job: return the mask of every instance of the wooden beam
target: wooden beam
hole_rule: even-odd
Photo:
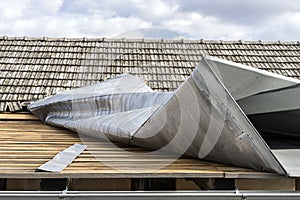
[[[1,121],[8,120],[21,121],[19,120],[32,121],[38,121],[39,119],[35,116],[29,113],[28,114],[26,113],[0,113],[0,119]]]

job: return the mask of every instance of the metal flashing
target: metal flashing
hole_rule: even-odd
[[[74,159],[84,151],[87,147],[87,145],[77,144],[75,144],[60,152],[51,160],[42,165],[35,170],[38,172],[44,171],[51,172],[60,172],[70,164],[72,163]]]

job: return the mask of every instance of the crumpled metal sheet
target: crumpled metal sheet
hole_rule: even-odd
[[[37,171],[41,171],[56,172],[60,172],[70,164],[72,163],[74,159],[84,151],[87,147],[87,145],[77,144],[75,144],[60,152],[51,160],[42,165],[35,170]]]
[[[299,97],[300,89],[300,80],[287,77],[269,72],[244,65],[209,56],[206,57],[208,63],[229,92],[238,103],[247,115],[254,114],[277,112],[283,111],[300,109]]]
[[[29,110],[45,122],[52,125],[64,127],[80,133],[105,139],[106,137],[116,141],[128,143],[137,130],[145,123],[157,109],[173,95],[173,93],[163,92],[155,92],[137,77],[129,74],[122,75],[96,85],[88,86],[73,90],[66,91],[33,103],[28,106]]]
[[[291,78],[246,66],[244,65],[208,56],[206,58],[209,64],[212,68],[233,97],[256,128],[272,150],[272,152],[278,161],[282,165],[288,176],[295,177],[300,177],[300,153],[299,149],[300,145],[300,125],[299,121],[300,111],[300,80]]]
[[[207,62],[223,84],[230,93],[235,100],[238,101],[245,98],[267,92],[280,90],[294,86],[300,84],[300,80],[287,77],[277,74],[238,63],[210,56],[206,56]]]
[[[29,110],[46,123],[67,128],[85,134],[101,138],[108,138],[112,140],[140,146],[158,150],[170,151],[179,155],[183,154],[203,159],[244,167],[275,172],[282,174],[286,173],[283,168],[259,134],[210,66],[208,61],[203,57],[199,64],[188,79],[174,92],[154,92],[144,83],[132,75],[126,74],[96,85],[81,88],[61,93],[40,101],[30,104]]]

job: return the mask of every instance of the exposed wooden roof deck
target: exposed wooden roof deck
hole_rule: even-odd
[[[141,166],[155,166],[167,158],[163,156],[160,158],[142,155],[138,156],[133,156],[129,151],[142,152],[149,151],[138,147],[121,146],[122,149],[114,148],[103,142],[93,142],[86,137],[84,141],[89,141],[89,147],[70,165],[61,173],[39,172],[34,172],[37,167],[53,158],[59,152],[75,143],[82,143],[82,139],[76,133],[63,129],[45,125],[32,115],[28,113],[15,114],[9,113],[1,113],[0,118],[0,178],[151,178],[159,177],[172,178],[283,178],[276,174],[264,172],[259,172],[254,170],[229,166],[191,158],[181,158],[169,165],[161,169],[154,171],[141,170]],[[113,169],[101,162],[104,161],[111,166],[123,166],[122,170]],[[93,157],[97,154],[97,158]]]

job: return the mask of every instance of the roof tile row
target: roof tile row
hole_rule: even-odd
[[[191,72],[197,63],[202,53],[255,67],[276,73],[300,79],[300,42],[292,42],[234,41],[185,40],[138,40],[95,38],[31,38],[27,37],[13,38],[0,36],[0,111],[8,110],[13,111],[20,109],[21,103],[45,97],[63,90],[96,83],[126,72],[130,72],[141,77],[155,90],[164,91],[175,90],[180,84]]]

